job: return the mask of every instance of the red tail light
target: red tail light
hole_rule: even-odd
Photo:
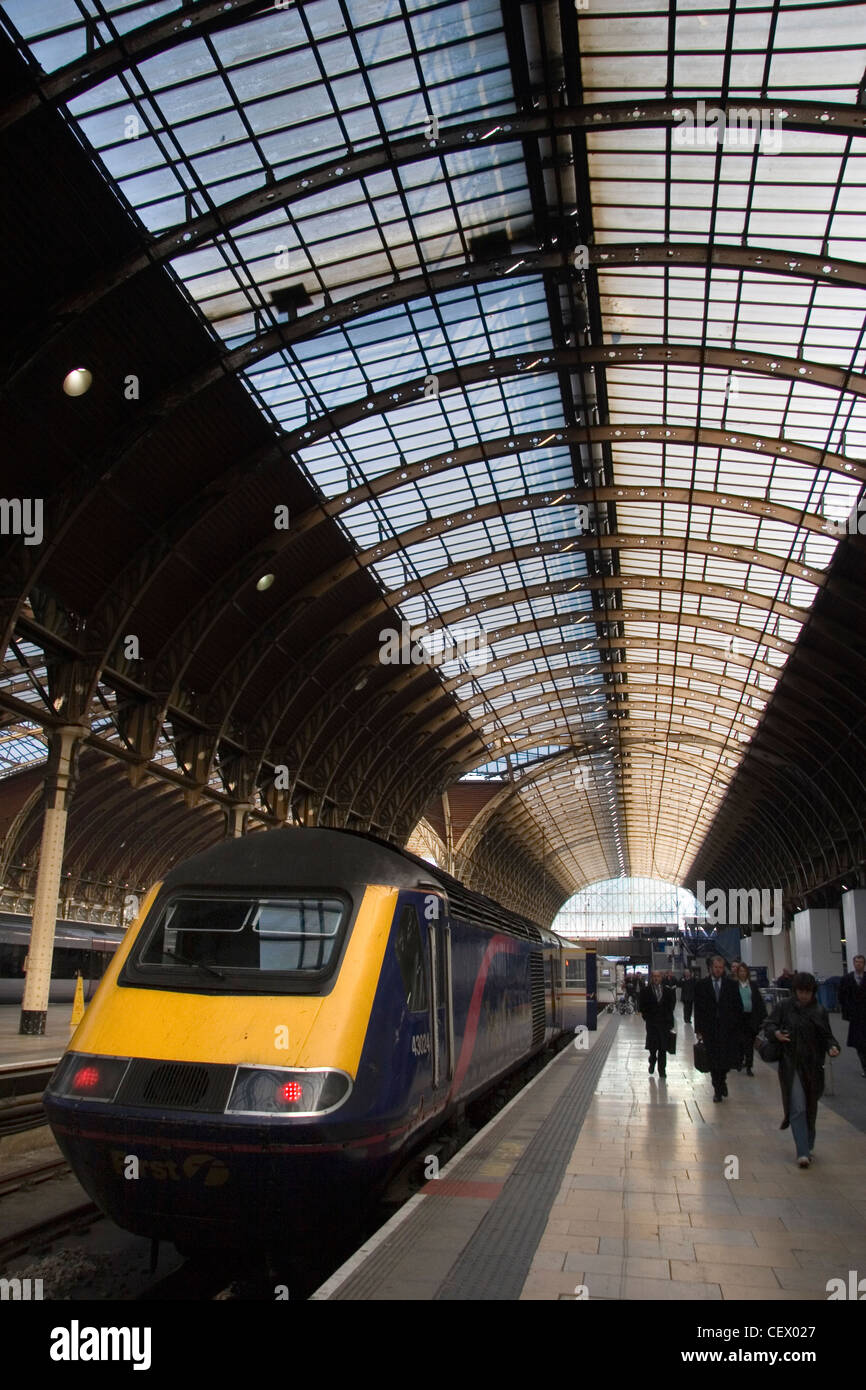
[[[90,1091],[99,1086],[100,1078],[100,1074],[97,1068],[93,1066],[86,1066],[79,1069],[75,1074],[73,1081],[73,1090],[78,1091]]]
[[[226,1109],[227,1114],[274,1115],[289,1120],[302,1116],[326,1114],[345,1102],[352,1089],[352,1080],[346,1073],[329,1068],[287,1069],[240,1065]]]
[[[50,1080],[46,1094],[95,1102],[109,1102],[115,1097],[129,1066],[129,1059],[90,1054],[79,1054],[67,1052]]]

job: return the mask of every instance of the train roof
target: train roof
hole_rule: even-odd
[[[81,949],[93,943],[98,946],[103,944],[118,945],[123,938],[124,930],[101,927],[95,924],[71,919],[57,919],[55,929],[55,945]],[[32,916],[2,912],[0,916],[0,935],[5,942],[28,943],[32,930]]]
[[[286,827],[224,841],[174,867],[164,878],[164,890],[198,887],[212,889],[248,886],[252,880],[260,888],[285,888],[287,884],[302,889],[342,888],[352,893],[373,882],[416,890],[435,885],[447,894],[452,914],[535,941],[560,939],[537,924],[471,890],[433,864],[369,834],[341,829]]]

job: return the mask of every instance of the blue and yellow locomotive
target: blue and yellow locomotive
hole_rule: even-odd
[[[565,980],[561,938],[464,887],[436,867],[368,836],[327,829],[279,829],[225,842],[175,868],[149,893],[45,1093],[45,1109],[58,1142],[89,1195],[122,1227],[187,1248],[215,1245],[290,1245],[329,1221],[367,1207],[400,1162],[451,1115],[538,1051],[575,1020],[563,1017],[560,989]]]

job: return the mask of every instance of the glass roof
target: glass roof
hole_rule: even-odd
[[[794,645],[866,475],[865,290],[832,279],[836,262],[863,260],[864,140],[786,125],[785,102],[859,103],[864,67],[866,4],[641,0],[520,8],[521,36],[493,0],[308,0],[207,32],[185,15],[190,34],[70,99],[66,114],[143,230],[159,235],[215,213],[215,232],[170,259],[171,270],[225,354],[251,349],[237,372],[265,417],[290,440],[297,460],[402,621],[440,635],[439,674],[488,748],[459,771],[513,782],[517,820],[575,886],[633,871],[675,881],[698,849]],[[120,0],[2,0],[0,15],[25,54],[49,72],[181,7]],[[664,100],[691,102],[666,122],[512,137],[508,119],[586,103]],[[330,182],[262,208],[233,206],[244,195],[327,166]],[[592,255],[551,272],[532,270],[531,253],[559,246],[567,219]],[[484,648],[485,661],[465,662],[440,636],[458,631]],[[788,261],[719,263],[718,250],[783,252]],[[478,128],[459,150],[442,148],[441,130],[476,120]],[[424,137],[423,153],[397,161],[391,145],[406,136]],[[665,264],[665,247],[698,246],[692,263]],[[378,152],[361,176],[339,162]],[[461,381],[460,370],[488,362],[483,378]],[[797,260],[806,254],[827,261],[817,276]],[[611,246],[644,248],[611,265]],[[488,260],[490,271],[467,282],[467,269]],[[372,396],[411,387],[389,405]],[[549,355],[571,349],[569,367]]]

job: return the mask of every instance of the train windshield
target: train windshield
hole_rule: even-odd
[[[316,973],[326,972],[335,956],[341,925],[346,915],[346,905],[339,899],[313,897],[274,899],[251,897],[212,898],[191,896],[172,898],[164,907],[138,956],[138,964],[149,971],[155,968],[171,971],[201,971],[217,979],[241,973]]]

